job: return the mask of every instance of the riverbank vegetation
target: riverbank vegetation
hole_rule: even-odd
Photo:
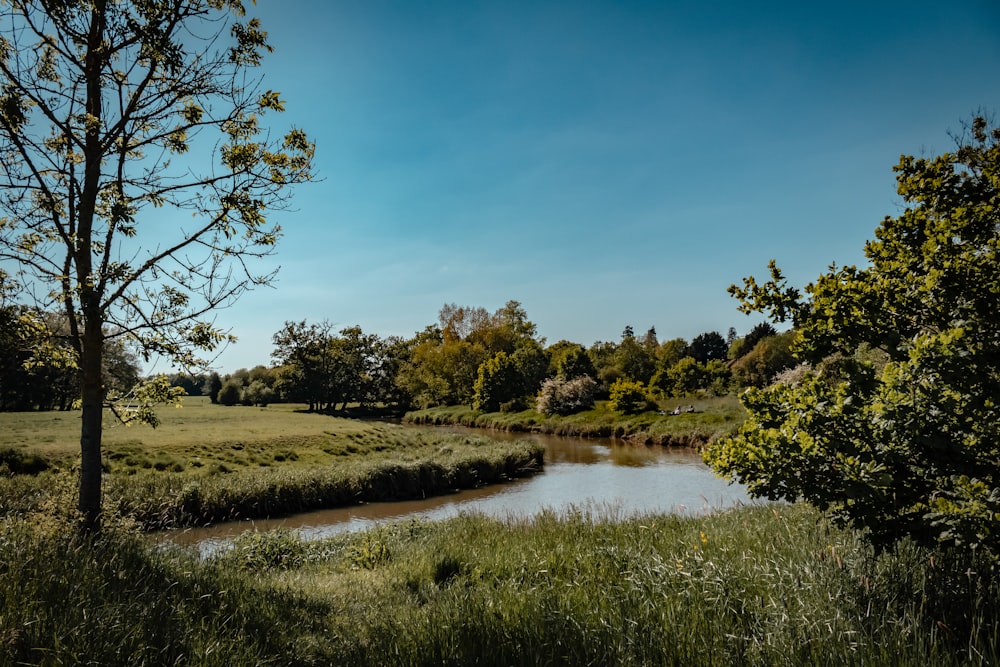
[[[342,664],[362,665],[669,664],[700,665],[850,664],[933,665],[994,664],[999,657],[995,625],[1000,589],[968,562],[963,576],[941,577],[951,563],[908,542],[879,555],[854,532],[837,529],[807,505],[745,507],[704,517],[646,516],[613,519],[613,512],[587,511],[512,521],[465,515],[439,523],[405,522],[315,542],[303,542],[289,532],[248,533],[230,549],[203,561],[178,549],[163,549],[110,525],[102,536],[83,536],[58,529],[53,520],[5,521],[0,528],[0,611],[3,653],[12,664],[63,664],[85,657],[94,664],[289,665]]]
[[[737,397],[729,395],[720,397],[707,396],[696,398],[663,400],[655,404],[657,409],[645,410],[637,414],[625,415],[612,409],[606,401],[597,401],[593,408],[570,415],[546,415],[534,410],[484,413],[465,406],[438,407],[408,412],[403,420],[413,424],[436,425],[453,424],[514,432],[531,432],[580,437],[606,437],[624,439],[640,444],[699,447],[737,428],[743,421],[745,413]],[[677,407],[681,414],[672,414]]]
[[[525,443],[501,443],[488,438],[426,431],[385,423],[362,422],[294,411],[305,407],[288,405],[265,408],[217,406],[202,398],[188,398],[183,408],[163,411],[163,428],[111,428],[104,438],[107,504],[119,515],[137,519],[145,528],[163,528],[269,516],[372,501],[416,498],[494,483],[537,472],[542,466],[541,446]],[[74,468],[78,422],[73,413],[0,413],[0,465],[8,474],[0,475],[0,514],[24,514],[46,504]]]

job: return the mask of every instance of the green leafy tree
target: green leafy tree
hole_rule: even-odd
[[[772,335],[758,339],[753,348],[739,358],[733,365],[733,372],[738,382],[745,386],[762,387],[772,382],[781,371],[796,365],[796,361],[791,351],[791,347],[795,338],[794,330],[780,334]]]
[[[656,352],[656,364],[657,370],[664,371],[672,367],[685,356],[688,356],[688,344],[686,340],[682,338],[675,338],[661,343]]]
[[[211,350],[230,337],[211,324],[210,311],[230,303],[249,288],[269,282],[272,274],[255,269],[255,259],[272,252],[280,229],[266,221],[269,211],[287,200],[287,186],[311,179],[312,146],[302,131],[293,128],[282,137],[270,138],[262,116],[284,109],[278,93],[257,87],[261,79],[254,71],[270,48],[257,19],[246,19],[240,0],[73,1],[63,2],[8,2],[0,26],[0,192],[0,260],[15,262],[39,293],[51,293],[65,315],[80,368],[82,408],[79,507],[89,528],[99,527],[102,472],[101,436],[105,396],[102,372],[105,339],[121,338],[146,355],[162,355],[184,368],[199,365],[198,350]],[[166,394],[142,393],[149,399],[170,399],[169,385],[160,383]],[[171,219],[154,209],[176,210]],[[153,419],[152,410],[135,413]]]
[[[514,398],[526,393],[534,393],[543,378],[548,362],[541,340],[537,338],[535,325],[529,321],[521,303],[509,300],[503,307],[492,313],[481,307],[474,308],[447,304],[440,311],[436,337],[428,337],[425,332],[416,338],[408,362],[401,365],[398,382],[413,398],[414,402],[422,407],[445,404],[460,405],[474,403],[475,387],[481,365],[501,352],[514,358],[521,371],[521,380],[531,387],[514,393]]]
[[[618,346],[614,356],[614,363],[619,372],[621,377],[647,383],[655,371],[656,365],[654,349],[642,343],[633,337],[624,337]]]
[[[202,395],[209,396],[211,403],[215,404],[218,403],[218,396],[222,386],[222,381],[218,373],[213,370],[208,376],[202,388]]]
[[[271,356],[286,369],[281,375],[280,387],[287,400],[307,402],[309,412],[325,409],[331,403],[333,366],[334,362],[331,346],[331,324],[327,322],[308,324],[303,320],[298,322],[286,321],[281,329],[271,337],[275,346]]]
[[[743,396],[749,417],[736,435],[716,441],[706,452],[706,458],[720,474],[745,483],[753,496],[791,500],[804,499],[830,512],[835,519],[862,528],[876,545],[888,546],[907,536],[924,545],[956,546],[1000,556],[1000,345],[1000,133],[978,117],[952,151],[933,158],[903,156],[896,167],[898,190],[907,207],[898,217],[886,217],[865,249],[869,267],[832,267],[801,293],[787,282],[772,260],[770,280],[761,285],[751,277],[731,289],[746,311],[761,311],[780,321],[791,320],[800,337],[793,350],[809,366],[795,383],[750,390]]]
[[[241,401],[248,405],[266,406],[274,400],[275,396],[274,391],[261,380],[253,380],[247,387],[243,388],[241,396]]]
[[[534,396],[537,392],[546,375],[550,360],[548,355],[540,342],[532,338],[527,338],[521,342],[511,355],[513,361],[518,371],[519,379],[518,398]]]
[[[574,343],[570,343],[557,353],[550,348],[551,356],[550,368],[553,372],[552,374],[567,380],[578,377],[587,376],[594,378],[598,374],[584,346]]]
[[[704,387],[707,383],[707,379],[704,364],[698,362],[692,357],[688,356],[683,358],[667,371],[665,388],[667,395],[674,396],[684,395]]]
[[[242,398],[242,386],[239,382],[231,380],[226,380],[222,386],[218,395],[218,403],[224,406],[232,406],[241,402]]]
[[[758,342],[766,338],[776,335],[777,331],[771,323],[764,322],[756,325],[743,338],[735,338],[729,342],[729,348],[727,356],[731,360],[736,360],[748,353],[756,346]]]
[[[701,333],[693,339],[687,350],[687,354],[692,357],[698,362],[703,363],[713,360],[725,360],[728,354],[729,346],[726,341],[720,333],[716,331]]]
[[[514,400],[522,395],[522,376],[515,359],[503,351],[480,364],[474,387],[473,409],[487,412],[497,412],[502,404]]]

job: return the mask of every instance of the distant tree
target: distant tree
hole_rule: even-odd
[[[781,334],[768,336],[758,340],[752,349],[744,355],[733,364],[733,371],[738,382],[744,386],[763,387],[771,383],[780,372],[797,364],[791,349],[795,336],[794,330]]]
[[[584,347],[578,344],[573,344],[565,349],[557,358],[553,358],[555,369],[554,374],[566,380],[584,376],[595,377],[597,372],[592,361]]]
[[[713,360],[726,360],[729,347],[721,334],[715,331],[701,333],[693,339],[688,349],[688,355],[692,357],[698,362],[703,363]]]
[[[474,388],[473,408],[485,412],[497,412],[502,404],[514,400],[522,395],[522,380],[520,372],[512,356],[502,352],[480,364]]]
[[[666,387],[666,394],[670,396],[682,396],[707,386],[708,382],[705,366],[694,358],[689,356],[683,358],[667,371],[665,383],[660,386]]]
[[[688,344],[686,340],[682,338],[676,338],[663,342],[656,351],[656,366],[657,370],[665,371],[673,366],[684,357],[688,355]]]
[[[640,340],[641,343],[646,350],[651,354],[655,354],[655,350],[659,347],[659,343],[655,327],[651,326]]]
[[[614,362],[620,377],[647,383],[656,370],[655,349],[645,346],[633,337],[623,338],[615,351]]]
[[[197,396],[201,395],[201,388],[205,380],[204,376],[195,375],[184,373],[175,373],[168,375],[168,380],[171,386],[183,389],[184,395],[191,396]]]
[[[409,360],[411,348],[406,340],[397,336],[390,336],[378,341],[375,357],[376,361],[371,370],[372,376],[371,381],[372,391],[377,400],[386,406],[398,409],[405,409],[409,407],[411,398],[407,392],[402,389],[397,380],[402,369]]]
[[[545,378],[549,362],[549,357],[541,343],[532,338],[527,338],[520,343],[511,355],[518,372],[519,378],[518,398],[523,398],[534,396]]]
[[[227,380],[220,390],[218,397],[218,403],[225,406],[232,406],[238,404],[242,399],[242,385],[235,381],[231,380]]]
[[[283,386],[291,400],[300,400],[307,403],[310,412],[324,409],[332,400],[331,393],[333,366],[333,356],[331,346],[332,337],[330,333],[332,326],[328,321],[310,324],[304,320],[297,322],[286,321],[281,329],[271,337],[275,347],[271,357],[292,370],[283,377]]]
[[[211,403],[215,404],[218,403],[218,396],[222,386],[222,381],[218,373],[213,370],[207,377],[202,387],[202,395],[209,396]]]
[[[529,321],[521,304],[510,300],[493,314],[483,308],[471,308],[447,303],[439,313],[439,341],[425,336],[414,342],[408,361],[400,367],[398,383],[413,397],[414,402],[422,407],[443,404],[471,404],[475,399],[475,385],[481,365],[501,352],[516,360],[521,369],[521,379],[526,381],[529,375],[536,376],[530,382],[532,394],[544,375],[544,365],[540,370],[536,362],[547,361],[541,346],[543,342],[537,338],[535,325]]]
[[[615,356],[618,345],[612,342],[597,341],[586,349],[596,371],[595,379],[600,383],[599,392],[606,396],[611,384],[622,376],[616,362]]]
[[[243,388],[240,399],[243,403],[248,405],[265,406],[273,402],[275,395],[274,391],[261,380],[253,380],[249,385]]]
[[[778,334],[774,326],[768,322],[762,322],[753,327],[744,338],[747,353],[755,347],[758,342],[765,339]]]

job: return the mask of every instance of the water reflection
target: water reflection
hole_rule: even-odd
[[[501,439],[531,439],[546,447],[544,472],[527,479],[421,500],[379,503],[312,512],[279,519],[232,523],[171,533],[166,538],[179,544],[196,545],[202,553],[211,552],[246,530],[269,530],[281,527],[299,531],[304,538],[315,539],[343,532],[370,528],[380,522],[415,517],[434,520],[451,517],[463,512],[476,512],[499,517],[532,515],[544,509],[563,511],[571,507],[610,508],[617,515],[653,512],[699,513],[750,501],[743,488],[717,479],[695,452],[685,449],[670,449],[622,444],[618,442],[536,435],[490,434]]]

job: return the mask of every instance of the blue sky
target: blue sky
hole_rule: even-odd
[[[248,10],[260,18],[275,50],[263,63],[264,87],[279,90],[288,106],[275,128],[288,123],[304,128],[317,143],[316,165],[323,181],[296,189],[292,211],[274,214],[285,230],[275,260],[282,268],[274,288],[251,292],[217,319],[241,338],[216,361],[223,371],[269,362],[271,336],[287,320],[331,321],[339,328],[356,324],[376,334],[409,336],[435,321],[441,305],[452,302],[495,310],[511,299],[519,300],[548,342],[617,340],[626,324],[641,332],[654,325],[661,340],[735,326],[743,334],[757,321],[740,314],[725,288],[748,274],[764,275],[768,260],[775,257],[795,284],[805,285],[831,263],[861,263],[863,245],[882,218],[900,212],[892,168],[902,153],[932,155],[952,148],[949,134],[979,108],[1000,112],[1000,3],[990,0],[943,2],[546,2],[450,0],[260,0]]]

